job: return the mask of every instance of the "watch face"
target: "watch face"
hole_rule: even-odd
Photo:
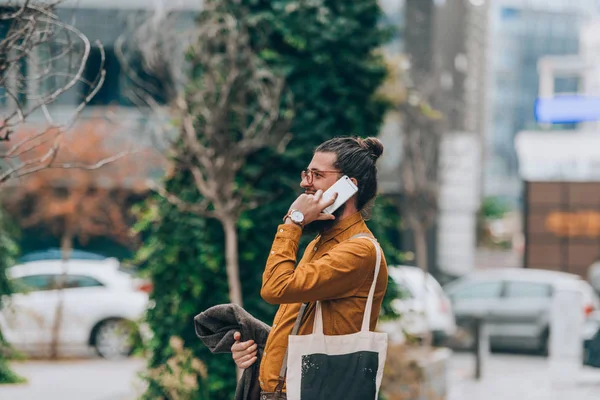
[[[298,211],[293,211],[290,215],[291,218],[293,222],[300,223],[302,223],[304,220],[304,216],[302,212]]]

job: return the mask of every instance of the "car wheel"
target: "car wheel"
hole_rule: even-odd
[[[132,353],[132,342],[134,331],[133,323],[129,321],[121,319],[111,319],[101,322],[95,329],[93,335],[93,343],[98,354],[102,357],[108,359],[117,359],[127,357]]]

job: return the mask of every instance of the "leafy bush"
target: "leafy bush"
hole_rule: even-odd
[[[18,232],[15,226],[9,222],[7,218],[3,215],[3,211],[0,207],[0,309],[6,305],[2,303],[2,297],[13,293],[13,289],[11,283],[8,278],[6,272],[9,267],[15,264],[15,260],[19,253],[19,248],[15,240]],[[11,370],[8,362],[11,352],[10,346],[5,340],[0,330],[0,384],[5,384],[20,383],[26,380]]]

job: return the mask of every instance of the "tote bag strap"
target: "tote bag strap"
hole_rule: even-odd
[[[275,392],[281,394],[285,380],[285,378],[287,371],[287,366],[288,350],[286,350],[278,379],[278,383]],[[302,319],[308,305],[308,303],[302,303],[299,312],[292,330],[291,335],[296,335],[300,327]]]
[[[370,320],[371,314],[378,274],[379,274],[381,261],[381,250],[376,240],[370,235],[362,233],[353,236],[349,239],[361,238],[365,238],[369,240],[374,244],[376,251],[376,262],[374,274],[374,279],[369,292],[365,309],[361,331],[365,333],[369,331]],[[316,304],[315,317],[313,330],[313,334],[318,334],[323,335],[323,330],[322,311],[321,302],[317,301]]]

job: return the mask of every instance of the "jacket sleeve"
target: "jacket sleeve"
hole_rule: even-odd
[[[337,245],[317,260],[310,262],[302,263],[295,269],[295,265],[301,229],[290,225],[280,225],[271,250],[263,276],[261,295],[264,300],[272,304],[281,304],[328,300],[343,298],[355,295],[368,277],[373,275],[376,259],[376,254],[374,246],[370,241],[362,239],[347,240]]]

